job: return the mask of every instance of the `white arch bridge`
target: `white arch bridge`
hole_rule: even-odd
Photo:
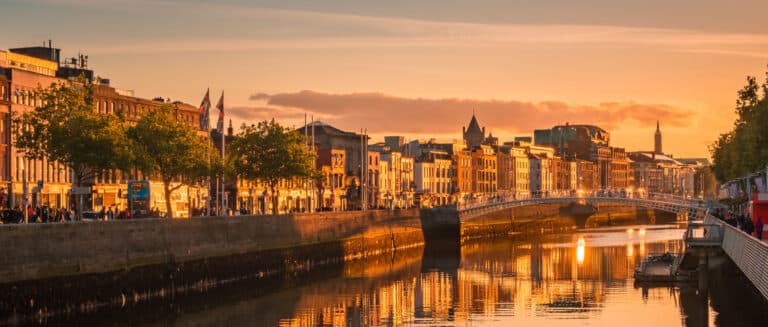
[[[710,209],[721,205],[712,202],[686,198],[668,194],[651,193],[640,196],[636,195],[630,196],[603,194],[578,195],[572,194],[563,194],[546,196],[521,198],[505,194],[498,194],[470,200],[456,205],[456,210],[461,218],[471,218],[511,208],[554,203],[580,203],[595,206],[599,203],[615,203],[648,208],[687,216],[689,220],[699,220],[704,219]]]

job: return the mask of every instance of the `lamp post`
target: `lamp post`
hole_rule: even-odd
[[[28,189],[27,185],[25,167],[24,162],[24,158],[21,158],[20,162],[20,166],[22,177],[22,186],[23,192],[22,207],[24,218],[25,224],[28,224],[28,211],[27,207],[28,197]]]

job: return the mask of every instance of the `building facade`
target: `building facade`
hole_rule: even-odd
[[[490,146],[482,145],[471,152],[472,159],[471,162],[473,189],[473,193],[478,194],[487,194],[497,192],[497,158],[493,150]]]
[[[43,104],[38,90],[47,88],[54,84],[70,83],[71,79],[82,75],[92,87],[91,102],[94,111],[104,114],[123,114],[131,124],[144,114],[164,106],[172,107],[178,119],[197,126],[199,113],[196,107],[179,102],[169,103],[138,98],[111,87],[107,79],[93,80],[94,73],[87,68],[87,56],[74,58],[66,64],[61,64],[61,50],[50,46],[19,48],[0,52],[0,104],[5,108],[0,115],[0,136],[0,173],[7,186],[9,196],[3,206],[14,207],[21,205],[25,186],[29,193],[29,204],[35,206],[46,206],[54,208],[72,208],[75,198],[71,192],[74,177],[69,168],[61,163],[26,159],[13,145],[11,114],[20,114],[31,111]],[[170,199],[165,199],[159,179],[155,175],[145,176],[138,172],[113,171],[104,172],[83,183],[90,188],[92,193],[84,195],[84,210],[112,209],[117,210],[127,209],[127,181],[135,179],[145,179],[150,182],[151,192],[150,206],[164,212],[166,201],[171,201],[177,217],[189,216],[193,208],[201,207],[208,196],[207,188],[194,186],[183,187],[173,192]],[[202,131],[200,137],[207,137]]]

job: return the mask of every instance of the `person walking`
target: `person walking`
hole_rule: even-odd
[[[113,212],[112,207],[110,207],[107,213],[107,217],[109,221],[115,220],[114,219],[114,210]]]
[[[762,236],[764,224],[762,217],[758,217],[755,227],[756,236],[758,240],[762,240]]]

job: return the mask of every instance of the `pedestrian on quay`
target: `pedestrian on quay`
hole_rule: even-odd
[[[104,206],[103,205],[99,212],[98,217],[98,219],[102,221],[105,220],[106,215],[106,211]]]
[[[756,236],[758,240],[762,240],[762,236],[764,224],[762,217],[758,217],[755,227]]]
[[[751,236],[754,231],[755,227],[755,226],[752,220],[747,216],[741,216],[743,217],[744,225],[744,232]]]
[[[109,221],[115,220],[114,219],[114,210],[113,212],[112,207],[110,207],[107,213],[107,217]]]

